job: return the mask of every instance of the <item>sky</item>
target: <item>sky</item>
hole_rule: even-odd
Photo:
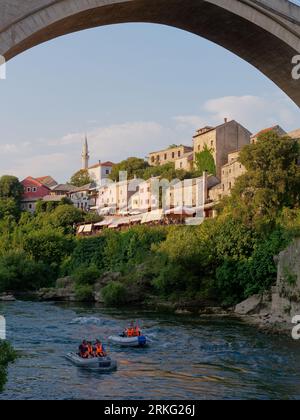
[[[1,155],[0,174],[12,174],[19,177],[52,175],[58,182],[66,182],[81,165],[81,147],[86,132],[88,137],[92,164],[100,160],[117,162],[131,156],[145,157],[150,151],[155,151],[176,143],[191,145],[195,130],[205,125],[216,125],[223,122],[224,118],[235,119],[253,132],[279,123],[287,132],[300,127],[300,112],[298,107],[276,86],[256,69],[228,51],[197,36],[177,29],[160,25],[144,24],[122,24],[88,30],[59,38],[36,47],[16,57],[7,64],[7,80],[0,80],[0,151]]]

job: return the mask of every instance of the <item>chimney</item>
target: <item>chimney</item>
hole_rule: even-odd
[[[228,118],[224,118],[224,123],[227,124],[228,120]]]

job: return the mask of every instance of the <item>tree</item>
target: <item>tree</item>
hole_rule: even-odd
[[[4,198],[5,199],[10,198],[14,199],[18,203],[20,203],[23,192],[23,187],[22,185],[16,177],[8,175],[5,175],[0,178],[0,198]]]
[[[72,205],[61,205],[56,208],[50,215],[50,220],[53,225],[58,228],[63,228],[66,233],[73,233],[73,225],[80,222],[84,221],[84,215],[82,211],[76,208]]]
[[[197,170],[201,175],[202,177],[203,172],[207,172],[212,175],[216,175],[216,166],[214,158],[211,149],[209,149],[207,145],[205,145],[204,149],[201,153],[196,153],[196,166]]]
[[[77,172],[71,177],[70,184],[79,187],[81,187],[88,184],[92,183],[93,181],[89,175],[88,170],[82,169]]]
[[[19,217],[20,213],[20,206],[18,202],[13,198],[0,198],[0,219],[11,216],[16,219]]]
[[[225,206],[232,214],[242,218],[245,223],[272,224],[283,208],[299,208],[300,196],[300,167],[297,163],[300,155],[300,148],[297,141],[288,137],[280,137],[276,132],[272,132],[261,135],[256,144],[245,146],[240,153],[240,161],[245,167],[247,172],[238,179],[232,191],[231,197],[225,200]]]
[[[112,173],[111,172],[110,179],[114,181],[119,181],[119,173],[122,171],[126,171],[128,179],[133,179],[135,175],[139,178],[143,178],[143,173],[145,169],[149,167],[149,164],[143,159],[138,158],[134,157],[131,157],[113,166]]]

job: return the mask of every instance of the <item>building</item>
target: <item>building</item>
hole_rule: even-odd
[[[287,134],[290,137],[294,139],[300,140],[300,129],[298,129],[293,131],[292,131]]]
[[[221,173],[221,181],[222,182],[210,189],[209,194],[210,199],[215,202],[219,201],[222,197],[230,195],[231,191],[235,184],[237,178],[246,173],[246,169],[239,161],[239,151],[228,154],[228,164],[223,165]]]
[[[159,193],[158,188],[155,187],[155,183],[159,182],[159,177],[155,177],[150,179],[146,181],[143,181],[138,185],[136,193],[131,196],[129,203],[129,207],[132,212],[139,212],[143,213],[155,209],[159,208]]]
[[[50,195],[53,196],[67,196],[67,194],[73,191],[77,188],[73,185],[69,184],[59,184],[53,188],[52,189]]]
[[[109,212],[111,210],[112,213],[119,212],[127,212],[129,209],[129,205],[131,197],[137,192],[139,184],[144,181],[136,179],[126,180],[118,182],[114,182],[112,181],[108,182],[98,190],[98,195],[96,201],[96,208],[98,213]]]
[[[100,160],[98,163],[94,165],[89,167],[88,170],[89,175],[96,187],[97,188],[99,188],[107,183],[107,179],[108,181],[110,175],[111,175],[114,164],[108,161],[102,163]]]
[[[190,153],[194,150],[192,148],[188,146],[180,145],[181,146],[176,146],[172,147],[172,146],[167,149],[155,152],[151,152],[148,157],[148,162],[150,166],[158,166],[163,165],[170,162],[174,162],[178,159],[181,159],[185,154]]]
[[[178,170],[183,170],[189,172],[191,172],[194,168],[194,159],[193,152],[188,152],[190,153],[186,153],[180,158],[176,159],[175,164],[175,169]]]
[[[234,120],[228,122],[225,118],[224,123],[216,127],[205,127],[198,130],[193,138],[194,161],[196,162],[196,155],[206,149],[210,150],[214,158],[216,167],[216,173],[218,178],[221,179],[222,166],[228,163],[228,154],[241,150],[245,145],[250,144],[250,139],[251,135],[250,131]]]
[[[31,213],[35,213],[36,205],[37,201],[42,200],[45,196],[50,195],[51,190],[49,186],[46,185],[39,180],[43,179],[48,177],[39,178],[37,179],[30,176],[21,181],[24,191],[21,202],[21,207],[23,211],[27,211]]]
[[[267,133],[274,132],[280,136],[284,136],[287,135],[286,131],[282,129],[279,125],[277,125],[267,128],[264,129],[255,134],[251,137],[251,144],[255,144],[260,136]]]
[[[36,180],[44,185],[49,188],[52,189],[56,186],[58,185],[56,181],[50,176],[45,176],[43,177],[35,178]]]
[[[91,192],[95,189],[93,184],[88,184],[86,185],[81,187],[77,187],[70,191],[67,195],[71,200],[75,207],[82,210],[87,212],[90,211],[91,207],[94,207],[96,203],[95,197],[93,193]]]
[[[219,179],[217,177],[204,173],[202,177],[201,177],[179,181],[169,187],[167,191],[166,207],[171,208],[179,208],[177,209],[186,208],[194,208],[199,209],[203,207],[208,203],[209,199],[209,190],[219,183]]]

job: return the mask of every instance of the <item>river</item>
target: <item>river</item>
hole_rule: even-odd
[[[72,304],[59,304],[17,301],[18,302],[0,304],[0,313],[6,317],[8,338],[20,353],[20,358],[9,369],[9,376],[4,393],[0,394],[0,399],[60,399],[64,400],[91,399],[292,399],[300,399],[300,343],[285,337],[269,336],[258,332],[253,328],[235,320],[216,318],[204,318],[185,316],[176,316],[136,310],[122,310],[98,308],[92,305]],[[153,345],[146,349],[120,349],[116,347],[109,348],[113,356],[119,363],[118,371],[110,374],[102,375],[78,369],[63,358],[64,354],[77,348],[80,340],[84,338],[91,339],[101,337],[104,341],[110,334],[119,332],[126,326],[127,320],[137,319],[153,340]]]

